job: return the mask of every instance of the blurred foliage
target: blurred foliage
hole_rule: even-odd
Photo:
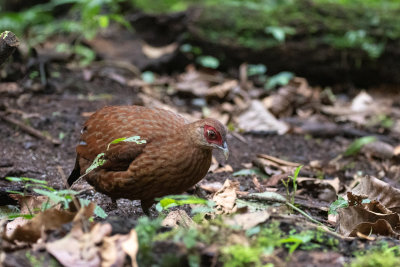
[[[259,50],[280,45],[286,41],[294,40],[305,36],[309,37],[309,47],[315,47],[319,45],[328,45],[340,50],[355,49],[360,49],[366,52],[370,58],[378,58],[383,52],[388,41],[400,38],[400,1],[394,0],[299,0],[225,0],[205,0],[201,2],[203,8],[200,18],[196,20],[199,31],[198,34],[204,39],[217,43],[234,46],[238,45]],[[155,13],[181,11],[192,5],[200,5],[197,1],[189,0],[148,1],[142,0],[132,0],[133,4],[146,12]]]
[[[205,40],[216,43],[231,46],[239,46],[259,50],[282,45],[289,42],[305,38],[309,47],[327,46],[350,52],[354,49],[361,49],[373,59],[381,56],[387,44],[400,38],[400,1],[396,0],[254,0],[205,0],[200,2],[192,0],[68,0],[51,0],[47,3],[36,5],[20,12],[4,12],[0,18],[0,28],[12,31],[30,46],[38,45],[50,36],[62,34],[76,34],[77,44],[82,38],[89,39],[93,38],[100,29],[108,27],[113,20],[130,28],[130,24],[124,19],[123,12],[133,12],[139,10],[150,13],[163,13],[183,11],[192,6],[202,6],[202,11],[199,17],[193,21],[197,35]],[[217,68],[220,63],[218,59],[207,56],[199,57],[201,53],[197,47],[193,47],[189,44],[183,44],[181,50],[195,55],[198,64],[212,68]],[[81,48],[74,49],[74,53],[79,54],[83,59],[83,65],[93,60],[92,55]]]
[[[117,0],[119,1],[107,0],[52,0],[44,4],[39,4],[20,12],[4,12],[0,18],[0,28],[12,31],[26,42],[29,46],[33,46],[44,41],[50,36],[58,34],[75,34],[80,38],[90,39],[94,37],[99,29],[108,27],[111,20],[115,21],[129,27],[129,23],[122,17],[119,3],[126,0]],[[88,53],[79,48],[82,53]],[[56,16],[57,12],[62,15]]]

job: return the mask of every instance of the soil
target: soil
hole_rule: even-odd
[[[26,89],[24,95],[1,95],[0,104],[7,106],[7,111],[15,110],[6,116],[21,120],[21,115],[16,111],[23,111],[25,118],[24,123],[60,141],[60,145],[55,145],[45,139],[29,135],[22,129],[0,118],[0,202],[0,206],[10,204],[14,201],[7,197],[7,190],[21,190],[21,185],[9,182],[3,178],[8,176],[27,177],[47,180],[51,187],[58,189],[65,188],[66,179],[72,170],[75,162],[75,150],[83,123],[91,113],[106,105],[127,105],[142,104],[139,94],[140,89],[122,84],[104,76],[98,75],[88,78],[87,73],[90,69],[78,69],[66,68],[64,64],[53,63],[48,66],[50,71],[59,71],[60,77],[52,78],[49,86],[37,91]],[[326,163],[338,156],[353,140],[342,136],[327,138],[310,138],[303,135],[291,133],[283,135],[242,133],[240,138],[232,134],[228,134],[228,143],[230,150],[230,158],[224,163],[232,166],[234,173],[244,168],[244,164],[253,162],[257,154],[265,154],[306,165],[315,160]],[[106,210],[109,216],[106,220],[113,224],[114,233],[126,233],[140,216],[144,216],[139,201],[118,200],[118,209],[113,209],[110,198],[92,190],[90,186],[83,182],[77,185],[77,189],[85,189],[81,197],[93,200]],[[323,264],[327,266],[342,266],[343,258],[347,258],[356,250],[365,245],[360,241],[341,240],[340,251],[323,252],[319,251],[296,251],[292,256],[291,266],[315,266]],[[369,158],[361,154],[352,159],[350,168],[335,170],[327,174],[327,179],[338,177],[344,183],[351,181],[359,169],[365,174],[380,176],[380,169],[376,165],[382,164],[382,160]],[[241,191],[258,192],[251,176],[232,176],[232,172],[215,173],[209,172],[201,183],[216,182],[224,183],[226,179],[239,180]],[[308,195],[302,195],[296,200],[307,202],[304,210],[320,221],[326,222],[327,212],[317,208],[322,206],[329,207],[329,202],[323,202]],[[285,224],[292,226],[297,215],[290,220],[276,215],[275,219],[280,221],[283,228]],[[162,242],[156,249],[166,252],[174,249]],[[180,105],[177,110],[184,111],[191,110],[191,106]],[[398,186],[398,181],[389,177],[385,179]],[[24,262],[18,262],[14,265],[9,260],[10,266],[23,266]],[[283,185],[278,185],[278,192],[285,192]],[[180,103],[191,102],[180,98]],[[22,84],[26,77],[16,81]],[[152,216],[156,216],[156,212],[152,210]],[[221,155],[215,155],[220,161]],[[190,189],[190,193],[197,191]],[[174,101],[168,98],[169,103]]]

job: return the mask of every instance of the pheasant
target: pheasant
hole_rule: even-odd
[[[229,152],[226,139],[226,129],[218,120],[207,118],[190,123],[180,115],[173,112],[161,109],[138,106],[108,106],[97,111],[87,120],[81,132],[80,142],[76,149],[77,155],[74,169],[68,179],[69,186],[82,176],[98,191],[109,196],[114,202],[121,197],[132,200],[141,200],[142,209],[146,214],[156,198],[171,194],[179,194],[196,184],[206,175],[211,164],[212,152],[214,148],[222,150],[227,159]],[[92,169],[92,162],[103,152],[103,164]],[[129,137],[138,136],[142,142],[114,142]]]

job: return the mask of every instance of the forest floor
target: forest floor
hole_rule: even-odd
[[[217,233],[207,236],[208,229],[202,221],[196,229],[206,236],[199,234],[193,238],[195,245],[189,245],[184,234],[178,232],[169,239],[150,240],[148,245],[151,249],[150,260],[138,255],[139,266],[165,266],[192,265],[200,258],[201,266],[245,266],[272,263],[276,266],[341,266],[357,259],[362,260],[362,251],[369,250],[392,254],[388,247],[399,245],[397,228],[370,230],[369,234],[357,229],[355,237],[329,230],[349,223],[335,217],[328,217],[328,211],[337,194],[342,195],[367,175],[377,177],[393,188],[400,188],[398,146],[400,140],[397,125],[400,120],[400,91],[390,87],[372,88],[365,92],[360,89],[336,86],[333,90],[308,85],[305,79],[297,78],[291,83],[269,91],[259,87],[250,77],[236,77],[224,72],[192,66],[180,72],[170,71],[171,75],[150,73],[134,73],[134,68],[115,63],[94,63],[82,68],[68,61],[60,62],[50,60],[45,63],[47,78],[45,85],[41,80],[43,73],[34,67],[42,64],[38,55],[36,65],[29,70],[25,69],[25,77],[0,84],[1,109],[0,124],[0,181],[2,206],[15,204],[8,196],[7,190],[22,191],[22,183],[8,182],[4,177],[27,177],[46,180],[51,187],[58,190],[65,189],[65,179],[74,168],[75,150],[83,123],[91,113],[106,105],[141,105],[171,108],[192,120],[206,115],[217,118],[229,125],[228,141],[230,156],[226,162],[218,153],[209,172],[196,189],[189,190],[189,194],[196,194],[211,200],[216,192],[220,193],[226,180],[236,181],[234,198],[248,204],[247,210],[240,208],[224,212],[235,214],[248,214],[250,220],[257,220],[249,215],[258,198],[248,196],[252,193],[274,192],[288,198],[284,183],[300,164],[304,166],[299,175],[298,188],[294,193],[290,182],[289,189],[295,194],[294,205],[325,226],[317,225],[295,210],[288,209],[286,205],[269,200],[255,210],[267,212],[269,217],[250,228],[239,229],[221,225],[221,216],[210,220],[219,222],[208,227],[226,227],[231,230],[219,230],[221,235],[228,234],[232,239],[220,238]],[[110,199],[82,183],[76,188],[85,190],[80,197],[92,200],[105,210],[109,217],[95,221],[112,223],[113,233],[127,234],[136,225],[139,217],[144,216],[138,201],[118,200],[118,209],[111,209]],[[59,265],[46,249],[28,243],[7,244],[2,238],[2,246],[5,256],[2,260],[3,266],[32,266],[41,261]],[[242,247],[267,247],[259,243],[258,234],[249,234],[249,230],[272,229],[277,223],[280,243],[270,244],[272,251],[243,251]],[[346,156],[343,155],[353,141],[366,136],[375,136],[379,141],[376,146],[367,146]],[[264,107],[269,106],[267,98],[272,99],[275,107],[282,107],[273,114],[280,119],[279,123],[271,122],[269,117],[257,111],[258,102]],[[179,261],[163,262],[160,255],[169,254],[180,256]],[[15,120],[40,132],[39,136],[35,136],[19,126]],[[60,233],[42,237],[42,242],[59,239],[66,234]],[[248,126],[246,117],[242,117],[247,111],[256,123]],[[161,235],[172,229],[164,226],[156,231]],[[190,215],[192,206],[186,205],[182,209]],[[159,213],[154,210],[151,217],[155,220]],[[13,69],[23,68],[14,62]],[[216,90],[215,95],[206,90]],[[236,253],[228,248],[237,248]],[[273,236],[265,236],[272,240]]]

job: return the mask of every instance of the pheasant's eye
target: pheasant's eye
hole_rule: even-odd
[[[215,140],[217,138],[217,134],[212,130],[208,130],[207,133],[208,138],[211,140]]]

